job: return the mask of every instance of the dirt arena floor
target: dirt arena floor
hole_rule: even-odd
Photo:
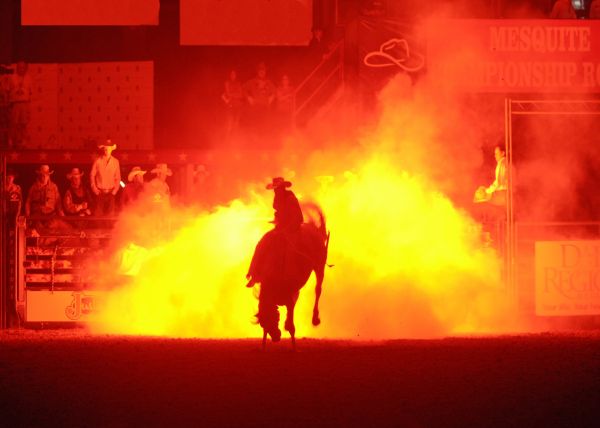
[[[192,340],[88,335],[79,330],[11,330],[0,332],[0,426],[122,427],[177,426],[212,427],[600,427],[600,333],[542,334],[519,336],[452,338],[437,340],[401,340],[381,342],[363,342],[299,340],[299,352],[291,353],[289,341],[269,345],[266,352],[261,352],[259,340]]]

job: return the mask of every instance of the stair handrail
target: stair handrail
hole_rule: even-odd
[[[319,63],[294,90],[293,103],[293,123],[296,124],[296,119],[299,111],[303,110],[306,106],[323,88],[335,74],[340,73],[340,78],[343,84],[344,78],[344,39],[341,39],[336,42],[326,56],[325,55]],[[333,69],[308,96],[298,108],[298,94],[324,65],[331,62],[334,57],[338,56],[337,62],[338,63]],[[339,55],[335,55],[339,52]]]

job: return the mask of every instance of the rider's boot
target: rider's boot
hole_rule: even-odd
[[[249,274],[245,277],[249,280],[247,284],[246,285],[247,288],[252,288],[257,282],[257,280]]]

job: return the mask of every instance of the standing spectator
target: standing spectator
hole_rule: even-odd
[[[226,107],[226,121],[225,140],[228,141],[233,133],[238,129],[244,95],[242,85],[238,79],[236,70],[231,70],[227,79],[224,84],[224,92],[221,97]]]
[[[320,62],[324,55],[327,51],[327,43],[324,37],[324,31],[320,28],[314,28],[312,32],[313,34],[311,39],[309,43],[309,49],[310,55],[315,62]]]
[[[10,169],[6,172],[5,195],[7,203],[7,208],[9,220],[9,224],[14,227],[17,217],[20,215],[22,206],[22,191],[20,186],[13,181],[16,179],[16,173]]]
[[[9,146],[15,148],[21,147],[28,137],[28,127],[30,119],[30,107],[33,88],[30,76],[27,72],[29,67],[25,61],[19,61],[16,66],[16,73],[11,75],[9,81],[9,104],[10,108],[9,121]]]
[[[551,19],[577,19],[576,13],[572,5],[571,0],[556,0],[553,6],[550,16]]]
[[[146,171],[142,170],[139,166],[134,166],[128,175],[128,182],[123,190],[122,197],[122,206],[125,207],[130,205],[137,200],[144,189],[144,176]]]
[[[163,237],[170,231],[171,225],[169,213],[170,209],[170,188],[166,181],[167,177],[172,176],[172,172],[168,167],[166,163],[159,163],[151,172],[156,176],[148,184],[147,188],[151,199],[151,210],[153,213],[154,224],[151,229],[154,236]]]
[[[6,67],[0,64],[0,147],[4,148],[8,145],[9,137],[9,75],[5,74],[11,71]]]
[[[166,181],[166,177],[172,176],[172,171],[168,167],[166,163],[158,163],[155,168],[151,170],[151,173],[155,174],[155,177],[149,182],[148,187],[153,202],[165,207],[169,207],[170,197],[170,188]]]
[[[250,122],[255,126],[258,131],[264,131],[268,123],[269,115],[269,110],[275,99],[275,86],[267,77],[267,70],[265,64],[261,62],[258,64],[256,77],[248,81],[244,86],[246,97],[251,113]]]
[[[66,215],[77,216],[88,216],[92,214],[90,209],[92,201],[91,195],[88,189],[83,186],[82,181],[83,172],[80,172],[79,168],[74,168],[66,175],[70,182],[70,185],[64,194],[63,203]]]
[[[61,200],[58,188],[55,183],[50,180],[50,176],[53,172],[48,165],[41,165],[36,171],[37,176],[36,180],[29,190],[25,205],[25,212],[26,216],[64,216],[61,204]]]
[[[593,0],[591,4],[590,5],[589,14],[589,18],[592,19],[600,19],[600,0]]]
[[[105,143],[98,146],[103,152],[102,156],[97,159],[93,164],[90,177],[90,182],[93,193],[96,195],[96,202],[94,213],[95,216],[111,216],[115,214],[115,196],[119,189],[121,178],[119,160],[111,155],[117,146],[108,139]]]
[[[281,79],[280,84],[277,88],[276,93],[276,108],[279,118],[280,124],[284,130],[288,129],[291,125],[294,106],[294,89],[290,84],[290,80],[287,74],[284,74]]]

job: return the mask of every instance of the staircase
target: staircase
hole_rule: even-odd
[[[331,100],[339,100],[343,94],[344,86],[344,40],[342,39],[336,43],[317,65],[298,86],[294,91],[293,123],[295,127],[302,127],[306,124],[318,114],[323,114],[328,104],[331,107],[335,103]]]

